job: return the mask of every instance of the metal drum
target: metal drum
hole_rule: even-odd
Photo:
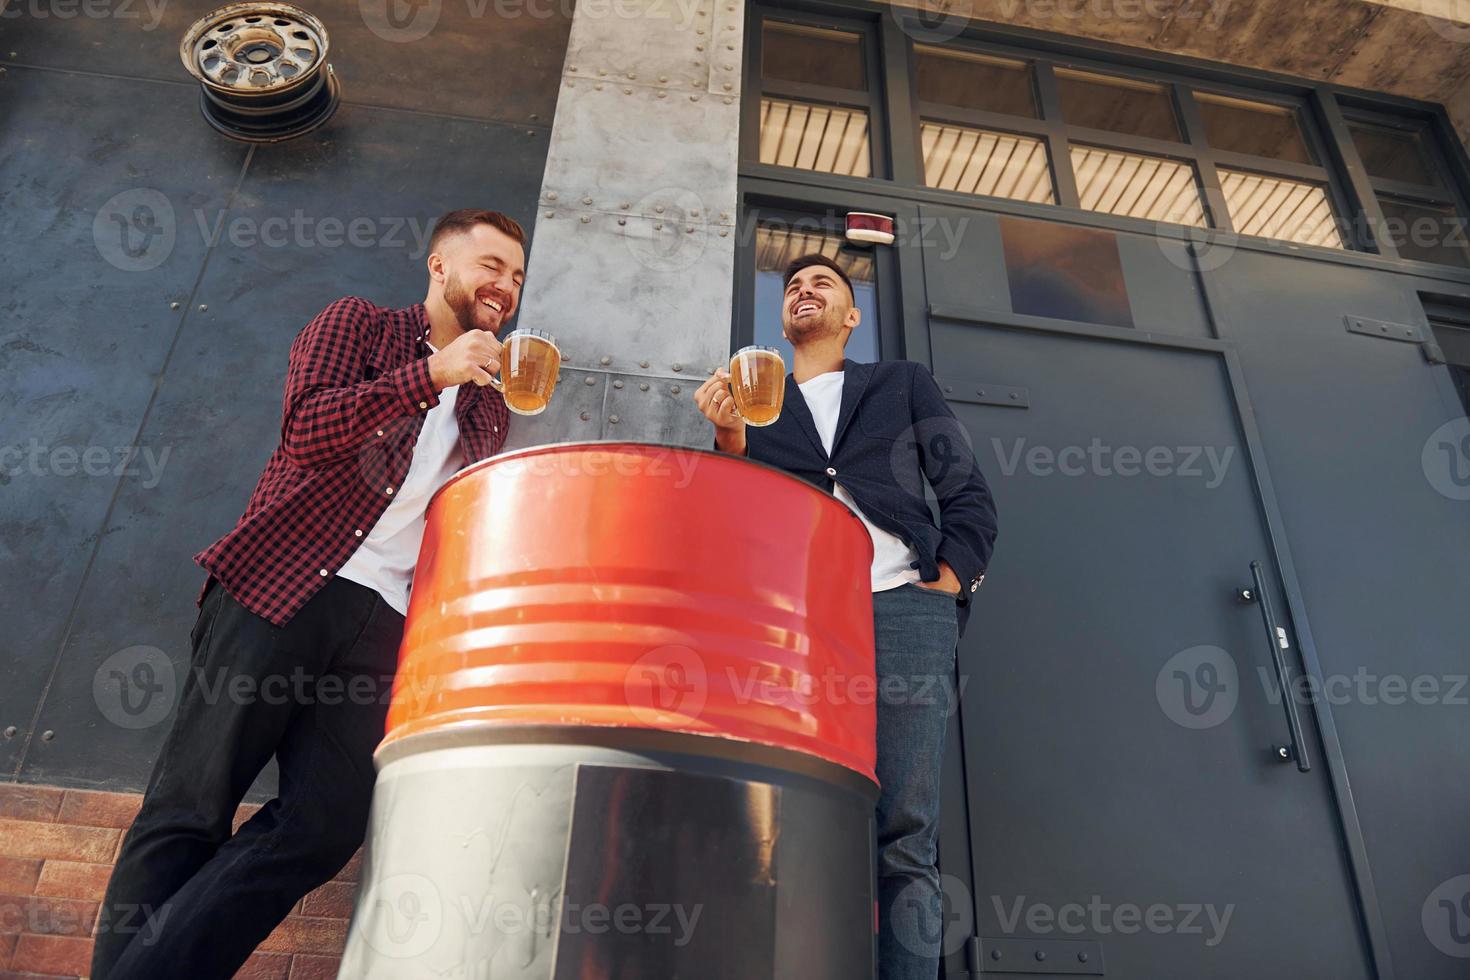
[[[857,517],[833,497],[775,469],[715,453],[630,443],[547,446],[496,457],[460,471],[430,503],[375,793],[363,880],[341,977],[590,978],[786,978],[852,980],[873,974],[873,833],[875,718],[869,536]]]

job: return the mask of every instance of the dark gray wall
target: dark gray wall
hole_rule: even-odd
[[[338,296],[354,293],[389,306],[415,303],[426,293],[423,239],[437,214],[456,207],[497,207],[532,225],[570,20],[570,4],[431,3],[401,32],[388,27],[374,1],[307,3],[328,27],[345,103],[326,127],[290,143],[252,148],[217,135],[199,115],[199,90],[178,61],[178,38],[194,19],[218,5],[208,0],[173,0],[161,5],[119,1],[87,8],[14,6],[0,22],[0,218],[6,272],[0,278],[0,551],[0,589],[5,611],[0,639],[0,730],[0,779],[119,789],[141,789],[167,727],[168,685],[186,663],[201,573],[190,557],[234,524],[278,435],[281,388],[290,341],[315,313]],[[149,704],[132,688],[125,704],[119,679],[165,687]]]

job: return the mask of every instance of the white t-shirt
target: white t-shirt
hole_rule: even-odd
[[[849,493],[839,483],[834,483],[834,495],[856,513],[865,525],[873,542],[874,556],[871,572],[872,591],[879,592],[898,587],[906,583],[922,581],[922,576],[912,563],[917,562],[917,553],[900,538],[872,524]],[[838,418],[845,376],[842,370],[819,375],[798,386],[810,411],[824,449],[830,456]]]
[[[426,509],[430,499],[463,464],[455,409],[459,387],[450,387],[439,393],[440,402],[427,412],[411,458],[409,471],[387,509],[337,575],[376,590],[387,604],[406,616],[410,589],[426,524]]]

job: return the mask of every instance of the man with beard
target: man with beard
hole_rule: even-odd
[[[786,377],[783,413],[767,427],[748,427],[733,404],[726,370],[717,371],[695,394],[696,405],[716,426],[716,448],[780,467],[838,497],[860,516],[873,541],[872,587],[877,679],[877,774],[882,788],[877,810],[880,980],[932,980],[936,977],[943,923],[936,857],[941,761],[948,715],[954,707],[955,648],[991,556],[997,525],[992,497],[960,427],[928,369],[909,361],[861,364],[843,359],[847,340],[861,320],[850,281],[837,262],[815,253],[795,259],[786,269],[782,319],[784,334],[794,347],[794,371]],[[925,494],[926,485],[935,492],[940,518],[936,524]]]
[[[429,243],[427,296],[421,304],[390,310],[353,296],[333,302],[298,334],[290,351],[279,440],[235,529],[195,557],[208,572],[174,724],[158,757],[139,813],[124,841],[101,909],[91,976],[97,980],[230,977],[301,897],[339,872],[363,841],[375,777],[372,754],[382,735],[428,499],[457,469],[498,452],[507,436],[508,409],[489,381],[499,370],[500,345],[495,336],[517,309],[524,272],[524,230],[501,212],[460,209],[438,219]],[[231,835],[235,809],[272,756],[279,764],[279,794]]]

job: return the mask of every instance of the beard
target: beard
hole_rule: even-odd
[[[816,315],[797,320],[788,316],[784,319],[783,328],[786,338],[794,345],[801,344],[838,336],[847,312],[827,305]]]
[[[479,329],[494,333],[498,331],[503,321],[503,314],[498,314],[481,304],[456,275],[451,274],[446,280],[444,290],[444,301],[454,314],[462,332]]]

